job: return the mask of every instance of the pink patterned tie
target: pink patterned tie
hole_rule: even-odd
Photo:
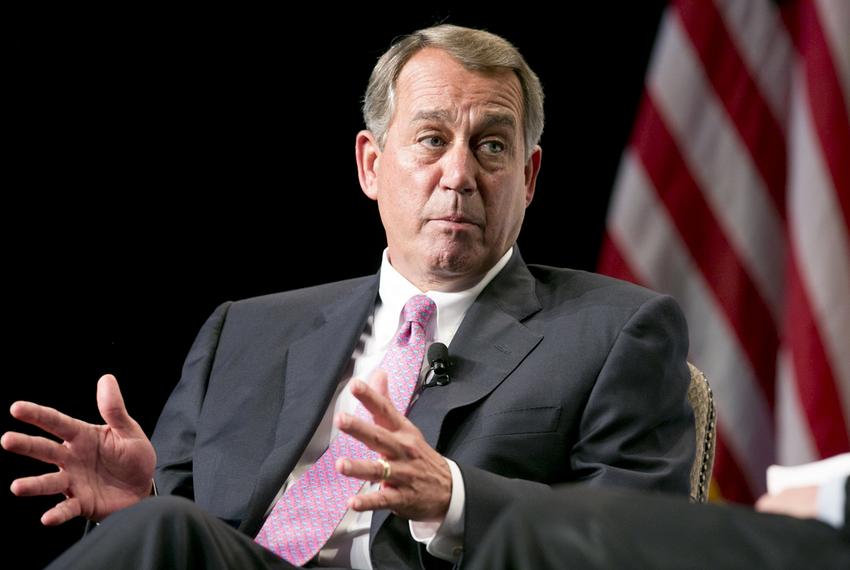
[[[363,485],[361,480],[344,476],[336,472],[335,463],[338,458],[376,460],[379,455],[355,439],[340,431],[320,458],[282,495],[254,540],[296,566],[301,566],[313,558],[325,544],[345,514],[347,499],[356,494]],[[435,303],[425,295],[415,295],[403,307],[403,321],[379,367],[387,371],[389,395],[396,409],[404,413],[415,389],[425,350],[427,325],[435,310]],[[358,401],[356,415],[371,421],[371,416]]]

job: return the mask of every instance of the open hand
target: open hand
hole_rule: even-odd
[[[423,522],[442,520],[448,509],[452,491],[452,477],[447,461],[427,443],[419,429],[394,407],[388,396],[386,372],[378,371],[371,380],[375,389],[358,379],[352,381],[351,392],[373,416],[374,424],[349,414],[339,414],[336,419],[337,427],[380,454],[390,467],[390,476],[384,480],[385,468],[381,462],[365,460],[339,459],[336,465],[337,471],[344,475],[382,484],[379,491],[359,494],[349,498],[348,506],[356,511],[388,509],[405,519]]]
[[[58,525],[78,516],[97,521],[118,510],[134,504],[151,493],[152,478],[156,461],[155,450],[137,422],[128,415],[115,376],[103,375],[97,384],[97,406],[106,425],[94,425],[68,416],[54,409],[29,402],[15,402],[10,409],[11,415],[19,420],[38,427],[60,438],[61,443],[48,438],[7,431],[0,439],[3,449],[58,466],[58,472],[16,479],[10,486],[16,496],[31,496],[63,494],[66,498],[43,514],[40,521],[45,525]]]

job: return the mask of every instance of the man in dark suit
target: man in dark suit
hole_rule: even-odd
[[[542,91],[538,80],[512,45],[491,33],[440,25],[403,38],[384,55],[374,69],[363,109],[368,129],[357,135],[356,156],[363,193],[377,201],[388,244],[379,275],[221,305],[206,323],[187,358],[182,377],[165,408],[150,443],[125,410],[115,378],[106,375],[98,385],[98,405],[107,425],[92,426],[31,403],[15,403],[12,414],[60,436],[65,445],[9,432],[3,437],[3,447],[62,467],[59,473],[14,481],[13,492],[23,495],[64,493],[67,498],[43,516],[44,524],[58,524],[77,515],[105,522],[58,561],[69,566],[102,566],[117,558],[133,565],[285,565],[270,553],[299,532],[278,525],[275,513],[344,436],[367,445],[376,459],[339,455],[333,465],[338,474],[367,482],[347,502],[334,531],[308,557],[308,563],[326,566],[398,568],[457,564],[473,553],[495,516],[514,500],[548,495],[552,484],[572,481],[686,494],[694,447],[693,418],[687,400],[687,334],[684,320],[673,299],[602,276],[524,264],[515,243],[541,165]],[[436,315],[418,324],[427,340],[449,345],[448,375],[414,391],[406,410],[393,407],[381,358],[388,352],[408,298],[424,298]],[[192,499],[146,499],[152,492]],[[326,498],[295,510],[324,508]]]
[[[586,569],[635,568],[756,568],[769,570],[811,568],[840,570],[850,568],[850,507],[850,478],[833,480],[820,487],[801,487],[762,497],[753,509],[740,505],[710,504],[692,504],[677,497],[650,495],[627,490],[589,489],[582,485],[569,485],[557,490],[547,499],[516,503],[503,511],[478,549],[471,566],[475,570],[495,570],[520,568],[551,569],[570,567]],[[836,484],[839,497],[833,497]]]

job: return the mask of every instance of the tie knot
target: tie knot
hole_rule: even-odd
[[[404,306],[403,311],[404,322],[416,322],[424,328],[427,325],[436,309],[434,301],[425,295],[415,295],[408,300]]]

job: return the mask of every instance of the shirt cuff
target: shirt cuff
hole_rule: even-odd
[[[460,470],[454,461],[445,458],[452,474],[452,492],[449,507],[443,521],[425,522],[409,521],[410,532],[413,539],[425,545],[428,553],[438,558],[452,562],[456,562],[460,557],[463,551],[465,494],[463,479]]]
[[[844,524],[844,507],[846,499],[845,486],[846,477],[842,477],[834,479],[823,484],[819,487],[817,495],[817,503],[818,519],[840,529]]]

